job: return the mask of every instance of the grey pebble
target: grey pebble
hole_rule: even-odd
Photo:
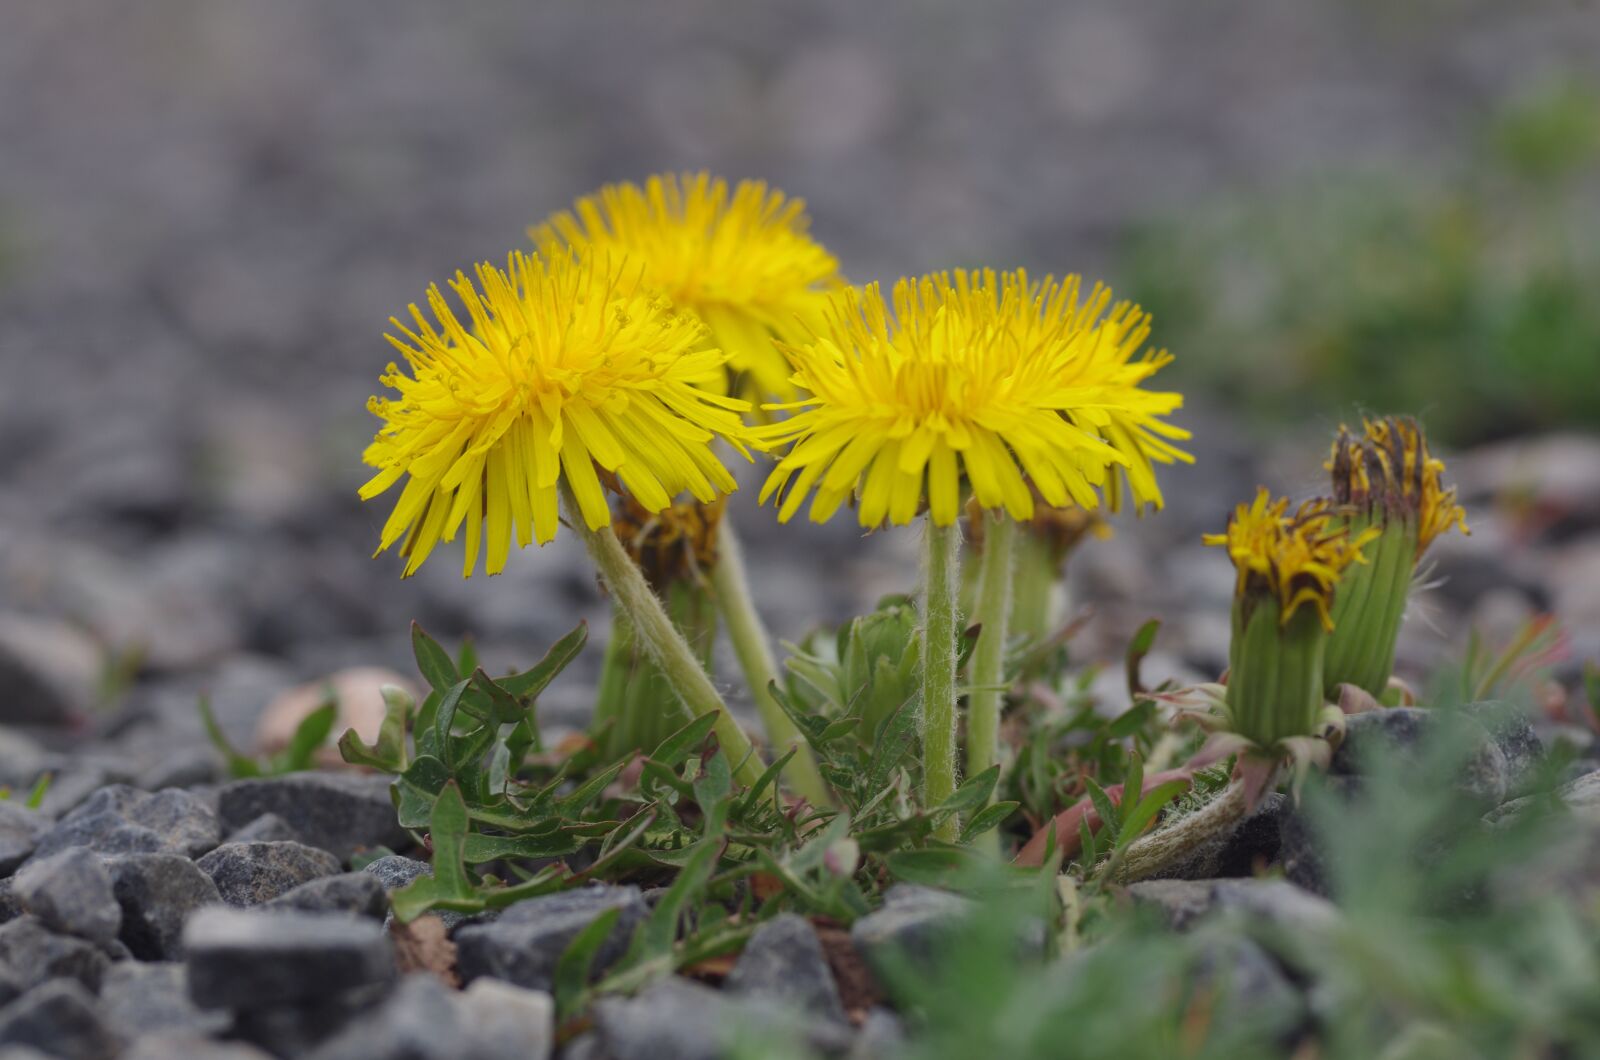
[[[108,859],[108,866],[113,882],[114,893],[122,911],[121,940],[139,960],[176,960],[182,957],[182,931],[189,917],[199,908],[220,903],[222,899],[214,881],[193,862],[181,856],[168,854],[134,854]]]
[[[257,905],[271,900],[313,879],[337,874],[342,868],[338,858],[326,851],[295,842],[226,843],[199,859],[197,864],[214,882],[223,901],[236,906]]]
[[[121,925],[122,913],[113,892],[112,878],[99,856],[83,847],[72,847],[50,857],[32,860],[15,878],[15,894],[22,907],[39,918],[49,928],[103,945],[117,938]]]

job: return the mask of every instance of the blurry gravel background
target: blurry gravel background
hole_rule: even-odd
[[[1344,168],[1428,169],[1453,164],[1483,113],[1557,69],[1592,69],[1600,52],[1600,16],[1592,2],[1188,3],[910,2],[481,4],[0,0],[0,720],[38,725],[47,744],[89,731],[116,742],[112,773],[158,768],[195,735],[194,694],[210,688],[229,729],[247,739],[260,706],[287,687],[357,662],[409,668],[404,631],[414,617],[445,638],[474,631],[494,665],[530,660],[581,615],[605,622],[591,576],[570,539],[518,556],[504,577],[463,582],[447,553],[403,583],[397,557],[368,558],[386,507],[358,504],[359,452],[374,426],[362,407],[390,353],[380,337],[388,317],[454,270],[522,245],[524,226],[604,181],[687,167],[767,179],[810,202],[817,232],[856,280],[972,263],[1115,275],[1129,226]],[[1600,444],[1567,435],[1501,444],[1455,461],[1476,533],[1439,549],[1446,585],[1431,606],[1441,633],[1412,622],[1405,656],[1423,666],[1469,618],[1498,630],[1552,606],[1568,620],[1578,654],[1600,655]],[[1213,672],[1225,654],[1230,568],[1196,541],[1259,481],[1307,493],[1339,408],[1298,436],[1263,445],[1219,409],[1190,409],[1198,466],[1166,474],[1171,509],[1078,556],[1077,595],[1100,609],[1086,646],[1109,657],[1144,616],[1169,617],[1158,665],[1175,674]],[[848,523],[783,531],[745,495],[733,508],[754,554],[764,607],[781,636],[848,614],[910,583],[915,532],[860,537]],[[577,720],[600,652],[592,648],[551,704]],[[0,743],[0,782],[25,775],[33,744]],[[1157,337],[1187,360],[1207,357],[1157,323]]]

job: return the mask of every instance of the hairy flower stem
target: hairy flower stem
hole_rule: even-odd
[[[957,581],[961,532],[958,525],[939,526],[929,515],[924,542],[923,640],[922,651],[923,663],[921,733],[924,759],[922,793],[923,808],[934,809],[955,792],[957,727],[956,692]],[[936,829],[934,837],[953,842],[959,836],[959,823],[952,814]]]
[[[1017,535],[1014,576],[1011,581],[1013,598],[1011,614],[1011,631],[1035,644],[1040,643],[1053,632],[1061,608],[1060,572],[1052,543],[1037,534],[1024,533]]]
[[[716,712],[714,730],[739,782],[752,787],[764,770],[760,757],[716,690],[699,660],[672,622],[662,604],[609,526],[591,530],[587,523],[565,478],[561,480],[562,498],[570,525],[582,538],[610,595],[630,618],[635,633],[672,688],[688,720]]]
[[[621,734],[623,706],[630,674],[630,665],[634,644],[631,625],[621,608],[613,604],[611,629],[602,663],[591,731],[597,734],[603,733],[604,745],[609,758],[620,754],[625,737]]]
[[[1191,857],[1209,845],[1225,838],[1237,822],[1247,816],[1247,787],[1243,779],[1235,778],[1224,790],[1200,809],[1132,842],[1123,852],[1113,872],[1114,883],[1127,884],[1149,878]],[[1264,790],[1271,790],[1273,780],[1268,776]]]
[[[752,598],[740,543],[727,517],[718,527],[717,558],[710,577],[713,593],[766,733],[774,758],[796,747],[796,753],[783,771],[783,777],[794,791],[819,807],[831,806],[831,795],[801,734],[768,689],[778,678],[769,638]]]
[[[987,516],[981,560],[975,619],[981,627],[972,658],[966,752],[966,775],[974,776],[999,763],[998,729],[1004,694],[1004,657],[1012,599],[1013,556],[1018,524],[1004,513],[994,517]],[[979,839],[980,846],[998,854],[998,836],[992,830]]]

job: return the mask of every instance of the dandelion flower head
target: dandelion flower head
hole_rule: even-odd
[[[1078,277],[1032,283],[1024,272],[941,273],[897,282],[888,302],[877,285],[836,292],[812,341],[788,347],[796,386],[808,393],[791,417],[761,430],[764,438],[790,447],[765,484],[761,499],[781,494],[780,520],[789,520],[811,494],[810,518],[824,522],[848,499],[858,500],[860,525],[909,524],[925,503],[935,524],[951,525],[960,514],[964,482],[979,505],[1026,521],[1035,511],[1035,493],[1050,506],[1117,507],[1124,481],[1136,504],[1162,505],[1153,464],[1192,460],[1169,440],[1188,438],[1188,432],[1160,418],[1182,406],[1181,394],[1144,390],[1142,384],[1172,359],[1163,351],[1141,350],[1149,333],[1149,316],[1130,303],[1111,304],[1111,291],[1100,285],[1083,298]]]
[[[611,521],[603,483],[621,486],[648,511],[661,511],[683,490],[708,503],[737,485],[714,451],[719,436],[742,450],[750,437],[740,415],[748,405],[707,388],[704,380],[717,377],[726,355],[706,344],[703,325],[642,283],[639,269],[617,257],[560,252],[548,258],[514,253],[504,269],[480,264],[473,280],[459,272],[449,285],[466,311],[462,321],[436,284],[427,291],[428,314],[412,304],[410,326],[395,319],[389,341],[404,356],[405,368],[391,362],[380,381],[399,396],[370,398],[369,409],[384,422],[363,457],[378,472],[360,490],[367,500],[407,480],[381,535],[380,552],[400,542],[409,576],[438,545],[465,531],[464,575],[470,575],[485,544],[487,574],[503,570],[513,536],[519,545],[552,540],[558,527],[558,485],[565,480],[588,527],[599,528]]]
[[[727,351],[729,368],[741,378],[740,391],[753,399],[793,397],[788,365],[773,338],[795,340],[818,314],[829,290],[842,284],[836,259],[811,237],[803,202],[757,181],[741,181],[731,191],[724,180],[700,174],[651,176],[642,187],[632,183],[610,184],[529,231],[542,253],[569,246],[585,253],[608,253],[633,259],[643,271],[646,284],[698,316],[708,326],[713,344]]]

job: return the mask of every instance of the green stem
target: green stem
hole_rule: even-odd
[[[604,735],[606,758],[615,758],[624,752],[622,735],[624,701],[632,667],[634,640],[630,623],[621,608],[613,602],[611,631],[604,656],[598,685],[592,730],[599,735],[608,720],[613,723]]]
[[[565,479],[561,480],[561,491],[570,526],[582,539],[614,601],[627,613],[635,632],[678,697],[687,719],[716,713],[714,728],[723,750],[734,767],[734,775],[744,786],[753,786],[764,770],[760,757],[714,687],[705,670],[610,527],[589,528]]]
[[[998,729],[1004,695],[1004,658],[1011,604],[1014,547],[1018,525],[1004,513],[996,517],[984,516],[988,521],[985,531],[975,618],[980,625],[980,632],[974,649],[970,679],[966,757],[967,776],[974,776],[999,763]],[[981,841],[998,852],[997,835],[991,830]]]
[[[937,807],[954,793],[956,786],[956,743],[957,575],[959,567],[960,528],[956,525],[938,526],[929,515],[924,544],[923,640],[922,651],[923,665],[921,731],[924,760],[922,800],[925,810]],[[953,842],[959,837],[959,823],[952,814],[934,833],[937,838]]]
[[[1042,643],[1055,629],[1057,605],[1057,585],[1060,575],[1052,544],[1036,533],[1023,533],[1016,542],[1015,572],[1012,580],[1013,600],[1011,615],[1012,632],[1035,644]]]
[[[831,795],[816,766],[810,750],[794,724],[768,689],[777,679],[776,665],[766,630],[752,598],[741,545],[728,519],[724,517],[718,531],[717,557],[711,575],[712,590],[775,758],[795,747],[796,753],[782,773],[793,790],[818,807],[832,806]]]

